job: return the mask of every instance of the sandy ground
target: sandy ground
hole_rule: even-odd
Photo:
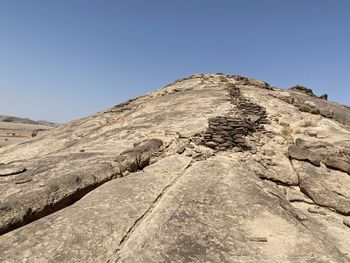
[[[52,128],[52,126],[33,124],[20,123],[4,122],[0,121],[0,147],[16,143],[19,143],[28,140],[32,138],[32,132],[35,130],[39,129],[43,129],[47,130]]]

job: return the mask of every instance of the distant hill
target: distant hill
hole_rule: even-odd
[[[16,117],[12,116],[0,115],[0,122],[5,122],[18,123],[33,124],[50,125],[56,125],[54,123],[42,120],[38,121],[35,121],[28,118],[24,118]]]
[[[58,125],[47,121],[34,121],[30,119],[11,116],[0,115],[0,147],[8,145],[22,142],[30,139],[38,135],[38,134],[51,129]]]

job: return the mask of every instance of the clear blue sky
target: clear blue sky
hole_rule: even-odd
[[[317,94],[328,93],[331,100],[350,105],[350,0],[175,0],[61,0],[57,1],[23,0],[0,0],[0,114],[13,115],[59,122],[72,120],[112,106],[126,99],[157,89],[181,77],[196,73],[224,72],[230,74],[238,74],[268,81],[272,85],[286,88],[296,84],[303,84],[313,89]]]

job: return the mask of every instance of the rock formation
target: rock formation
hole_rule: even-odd
[[[0,262],[235,262],[350,262],[350,109],[316,96],[311,90],[301,87],[285,90],[271,87],[268,83],[239,76],[219,74],[197,74],[177,81],[157,91],[131,100],[89,117],[68,123],[41,134],[28,141],[0,148]]]

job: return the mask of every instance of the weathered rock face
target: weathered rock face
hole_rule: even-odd
[[[295,145],[290,146],[288,150],[290,157],[299,160],[310,161],[313,165],[318,166],[323,163],[330,168],[336,169],[350,174],[350,146],[349,142],[342,142],[341,145],[333,144],[324,141],[316,140],[312,140],[308,141],[300,139],[296,139]]]
[[[325,101],[328,96],[323,94],[319,99],[319,97],[302,92],[281,93],[277,92],[277,93],[273,95],[288,103],[293,105],[303,112],[310,113],[316,115],[320,115],[327,118],[333,119],[342,124],[349,126],[350,113],[349,112],[348,107]]]
[[[350,262],[350,109],[299,90],[285,91],[271,87],[265,82],[234,75],[214,74],[198,74],[178,81],[160,90],[129,101],[94,115],[56,128],[30,141],[0,149],[0,262],[267,262]],[[324,110],[333,113],[326,116]]]

